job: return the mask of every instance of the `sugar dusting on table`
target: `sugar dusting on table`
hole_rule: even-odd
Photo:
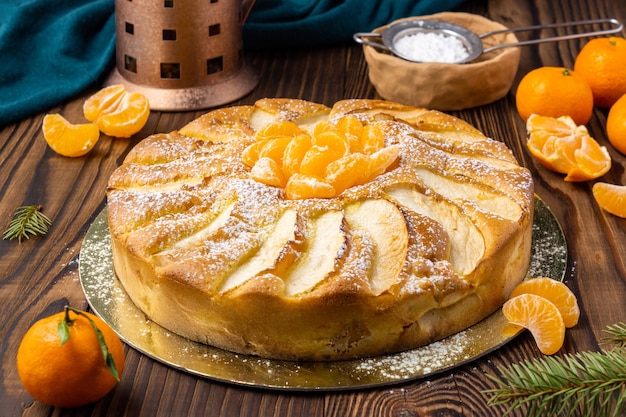
[[[461,61],[469,56],[469,52],[463,43],[458,37],[439,33],[425,32],[419,32],[404,36],[395,41],[394,48],[398,54],[407,59],[418,62],[433,62],[452,63]]]
[[[375,373],[387,379],[402,379],[417,375],[424,375],[444,369],[449,366],[456,365],[470,359],[471,355],[468,352],[468,339],[465,330],[449,337],[442,341],[434,342],[420,348],[392,355],[381,356],[364,359],[355,369],[368,375]]]

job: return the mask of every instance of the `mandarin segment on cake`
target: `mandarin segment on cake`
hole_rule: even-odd
[[[288,360],[339,360],[401,351],[423,345],[463,330],[497,310],[527,273],[530,258],[534,187],[530,173],[518,164],[509,149],[461,120],[439,112],[378,100],[343,100],[331,107],[294,99],[263,99],[252,105],[213,110],[172,133],[151,135],[134,147],[108,181],[108,213],[115,271],[130,298],[150,319],[173,332],[193,340],[235,352]]]

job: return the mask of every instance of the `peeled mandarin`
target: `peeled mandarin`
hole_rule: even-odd
[[[400,152],[400,147],[397,145],[391,145],[381,149],[370,155],[369,160],[369,178],[370,180],[380,175],[386,171],[388,167],[392,165],[397,158]]]
[[[308,149],[303,158],[300,167],[300,173],[308,176],[321,177],[324,175],[324,171],[327,165],[341,157],[341,155],[331,150],[317,146],[313,146]]]
[[[340,118],[337,122],[337,128],[345,134],[358,138],[361,136],[364,127],[362,123],[356,117],[351,115],[347,115]]]
[[[97,125],[101,132],[114,137],[129,137],[137,133],[143,128],[146,123],[150,113],[150,107],[147,99],[143,94],[127,92],[123,85],[114,85],[102,89],[87,99],[83,106],[83,112],[86,119],[93,122]]]
[[[289,179],[285,187],[285,191],[287,198],[292,199],[323,198],[330,198],[336,195],[335,189],[329,184],[317,178],[308,176],[301,174],[294,174]]]
[[[564,180],[574,182],[591,180],[600,177],[610,170],[613,163],[606,147],[601,146],[588,135],[582,137],[580,147],[574,151],[574,155],[576,163],[575,167],[570,170]]]
[[[603,182],[597,182],[592,186],[592,191],[594,198],[600,207],[606,211],[621,218],[626,218],[626,186],[611,184]]]
[[[324,176],[325,181],[332,185],[339,194],[348,188],[354,185],[357,180],[361,177],[363,171],[368,170],[368,160],[363,154],[357,153],[351,153],[328,164],[325,169]]]
[[[111,113],[103,114],[95,121],[101,131],[110,136],[123,138],[132,136],[140,131],[146,123],[150,113],[149,103],[144,95],[137,93],[126,93],[119,102],[117,108],[111,109]]]
[[[109,112],[116,107],[118,102],[125,93],[126,91],[124,85],[111,85],[100,90],[86,100],[83,106],[83,112],[86,119],[94,123],[99,118],[101,114]]]
[[[554,304],[544,297],[533,294],[522,294],[508,300],[503,306],[502,311],[505,316],[510,323],[526,328],[531,332],[540,351],[546,355],[551,355],[559,351],[564,342],[565,331],[565,327],[563,319],[558,309]]]
[[[356,117],[348,115],[339,118],[336,124],[328,120],[318,122],[314,127],[311,135],[292,122],[282,121],[265,126],[257,132],[254,142],[244,149],[242,156],[243,163],[252,168],[251,177],[259,182],[278,187],[284,187],[287,198],[293,199],[312,198],[328,198],[333,197],[351,186],[363,184],[386,171],[396,159],[400,150],[399,145],[385,146],[385,141],[380,126],[376,124],[364,126]]]
[[[72,124],[59,114],[49,114],[44,117],[42,128],[44,138],[51,149],[58,154],[69,157],[79,157],[84,155],[91,151],[98,141],[100,136],[100,132],[97,126],[93,123],[79,124]]]
[[[259,158],[259,152],[261,145],[262,147],[262,142],[254,142],[245,148],[242,154],[242,159],[245,164],[250,167],[253,167],[256,162]]]
[[[606,148],[600,145],[590,136],[586,127],[582,125],[577,125],[571,117],[563,116],[556,118],[531,114],[527,121],[527,130],[528,134],[527,147],[532,155],[536,157],[542,165],[553,171],[566,174],[565,181],[584,181],[597,178],[605,174],[611,167],[611,159]]]
[[[375,124],[371,124],[365,126],[362,133],[360,137],[360,147],[359,151],[365,154],[371,154],[385,147],[384,138],[379,126]]]
[[[516,286],[510,296],[512,298],[522,294],[533,294],[541,296],[547,299],[557,307],[563,318],[565,327],[570,328],[577,324],[580,316],[580,311],[576,297],[572,291],[562,282],[546,277],[538,277],[523,281]]]
[[[349,116],[344,116],[337,121],[337,127],[344,135],[348,143],[348,147],[351,152],[356,152],[361,149],[361,145],[360,140],[364,128],[360,121],[355,116],[347,115]]]
[[[273,138],[280,136],[294,136],[303,132],[296,123],[289,121],[280,121],[278,122],[272,123],[265,126],[258,131],[256,135],[257,140]]]
[[[277,162],[271,158],[267,157],[259,158],[251,169],[251,176],[254,180],[272,186],[283,188],[286,184],[286,180],[281,168]]]
[[[338,131],[326,131],[314,135],[313,140],[313,145],[317,146],[321,148],[325,148],[342,157],[346,155],[349,151],[349,144],[344,134]]]
[[[267,157],[272,159],[277,162],[282,163],[283,156],[285,149],[291,141],[293,137],[280,136],[260,142],[259,150],[258,154],[259,158]]]
[[[296,136],[295,136],[285,148],[283,155],[283,169],[287,177],[299,172],[302,161],[304,156],[311,146],[311,139],[309,135],[305,134],[301,134]]]
[[[314,137],[322,133],[329,132],[336,132],[339,130],[337,126],[331,122],[327,120],[323,120],[323,121],[318,122],[315,126],[313,130],[313,135]]]

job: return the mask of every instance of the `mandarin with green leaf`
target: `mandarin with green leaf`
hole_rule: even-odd
[[[27,391],[37,400],[49,405],[66,408],[82,406],[99,400],[116,386],[123,371],[125,358],[123,345],[116,333],[100,318],[90,313],[66,307],[65,311],[40,319],[29,328],[19,346],[17,356],[17,369],[20,380]]]

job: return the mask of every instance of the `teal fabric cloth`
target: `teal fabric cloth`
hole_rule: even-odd
[[[464,0],[257,0],[244,27],[244,48],[296,47],[321,45],[351,40],[355,32],[366,32],[400,18],[411,16],[425,15],[453,9],[461,4]]]
[[[4,126],[39,112],[43,112],[70,99],[95,83],[101,82],[114,66],[115,36],[114,0],[0,0],[0,126]],[[460,4],[463,0],[256,0],[244,27],[244,49],[304,47],[351,41],[353,32],[368,31],[398,18],[450,10]]]
[[[0,127],[33,114],[44,111],[67,100],[98,80],[102,75],[111,69],[114,62],[115,41],[114,0],[0,0]]]

